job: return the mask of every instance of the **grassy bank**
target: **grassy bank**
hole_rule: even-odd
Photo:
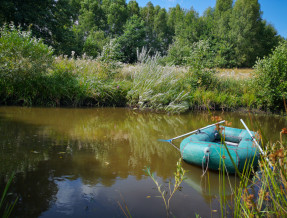
[[[150,57],[145,50],[138,54],[138,65],[130,66],[128,71],[126,66],[113,61],[112,48],[105,47],[102,55],[97,59],[87,57],[75,58],[73,52],[71,57],[53,57],[53,49],[44,44],[41,40],[32,37],[30,32],[23,32],[12,25],[9,27],[5,26],[1,29],[0,48],[0,105],[50,106],[70,106],[74,107],[87,106],[127,106],[142,109],[148,109],[173,113],[181,113],[192,109],[203,110],[208,108],[214,110],[235,110],[241,107],[251,109],[255,108],[278,111],[284,109],[282,100],[286,94],[286,61],[285,57],[287,53],[286,43],[279,48],[277,53],[285,55],[274,55],[258,62],[255,74],[261,78],[255,80],[249,70],[241,75],[237,70],[229,72],[225,70],[208,69],[205,64],[204,57],[200,52],[194,54],[193,61],[189,67],[181,68],[174,66],[161,66],[162,58],[158,55]],[[284,82],[274,88],[271,84],[279,79]],[[267,72],[268,68],[277,70],[274,75]],[[281,68],[271,67],[279,61]]]
[[[126,71],[123,66],[113,67],[106,63],[84,57],[78,59],[63,57],[57,57],[53,62],[52,66],[47,69],[47,72],[29,77],[20,76],[16,78],[0,77],[0,95],[1,97],[0,104],[9,105],[42,106],[71,106],[75,107],[84,106],[128,106],[143,109],[152,109],[158,111],[174,112],[178,113],[193,109],[197,109],[202,110],[208,107],[215,110],[232,110],[242,107],[255,107],[254,95],[250,91],[249,87],[250,79],[246,80],[236,80],[226,77],[220,77],[218,73],[214,70],[204,70],[195,73],[190,70],[183,69],[175,67],[164,67],[159,65],[156,58],[150,58],[145,62],[132,67],[133,71]]]

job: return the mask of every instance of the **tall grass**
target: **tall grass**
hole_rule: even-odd
[[[287,133],[286,127],[280,132],[280,141],[274,144],[266,144],[265,148],[268,154],[268,156],[261,155],[261,160],[259,164],[259,167],[255,173],[253,166],[253,161],[246,163],[242,173],[238,173],[239,181],[239,185],[234,187],[233,192],[233,196],[231,201],[225,198],[224,190],[224,186],[218,188],[223,192],[220,196],[220,207],[222,216],[245,217],[282,217],[286,216],[287,210],[287,175],[286,171],[287,167],[287,159],[286,140],[283,139],[283,135]],[[223,185],[225,180],[229,178],[229,174],[225,174],[224,167],[224,159],[219,175],[219,179],[223,181]],[[268,158],[272,161],[272,165],[271,167]]]
[[[189,109],[189,104],[188,102],[190,90],[184,87],[185,85],[185,81],[184,76],[186,75],[176,70],[176,68],[159,66],[158,62],[159,55],[152,57],[144,57],[144,63],[141,63],[139,68],[133,73],[132,78],[132,85],[130,90],[127,95],[128,101],[130,106],[134,106],[138,107],[142,109],[147,108],[169,112],[183,112]]]
[[[282,217],[286,216],[287,210],[287,179],[286,170],[287,164],[287,160],[286,156],[287,152],[285,146],[280,142],[274,144],[268,144],[267,150],[269,154],[269,158],[271,159],[273,167],[271,168],[268,163],[267,159],[263,157],[260,167],[257,173],[256,172],[250,182],[250,176],[244,173],[240,183],[239,189],[236,190],[234,200],[234,217],[252,217],[256,216],[261,217]]]

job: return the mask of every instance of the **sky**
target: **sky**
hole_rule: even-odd
[[[261,7],[261,11],[263,12],[262,17],[264,19],[269,23],[273,25],[278,32],[278,34],[287,39],[287,0],[259,0]],[[216,0],[141,0],[136,0],[141,7],[145,6],[149,1],[151,1],[154,6],[159,5],[167,9],[171,7],[175,7],[178,3],[183,9],[190,9],[192,6],[201,16],[205,10],[209,7],[214,7],[216,3]]]

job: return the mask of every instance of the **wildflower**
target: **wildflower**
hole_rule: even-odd
[[[213,121],[219,122],[223,119],[219,116],[214,116],[212,117],[211,118],[212,122]]]
[[[283,128],[281,132],[281,134],[287,134],[287,128]]]
[[[232,126],[232,122],[225,121],[225,126]]]

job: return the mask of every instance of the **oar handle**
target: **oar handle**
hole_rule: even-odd
[[[245,123],[242,119],[240,119],[241,123],[242,123],[249,134],[254,142],[258,148],[260,152],[262,155],[266,156],[266,159],[270,167],[273,169],[273,167],[271,163],[267,157],[265,152],[263,151],[261,147],[258,143],[254,136],[252,134],[249,129]]]
[[[217,123],[213,124],[207,126],[193,131],[182,135],[176,137],[169,140],[170,141],[183,137],[189,135],[198,131],[198,130],[202,130],[216,125],[222,123],[224,123],[226,121],[224,120]]]

